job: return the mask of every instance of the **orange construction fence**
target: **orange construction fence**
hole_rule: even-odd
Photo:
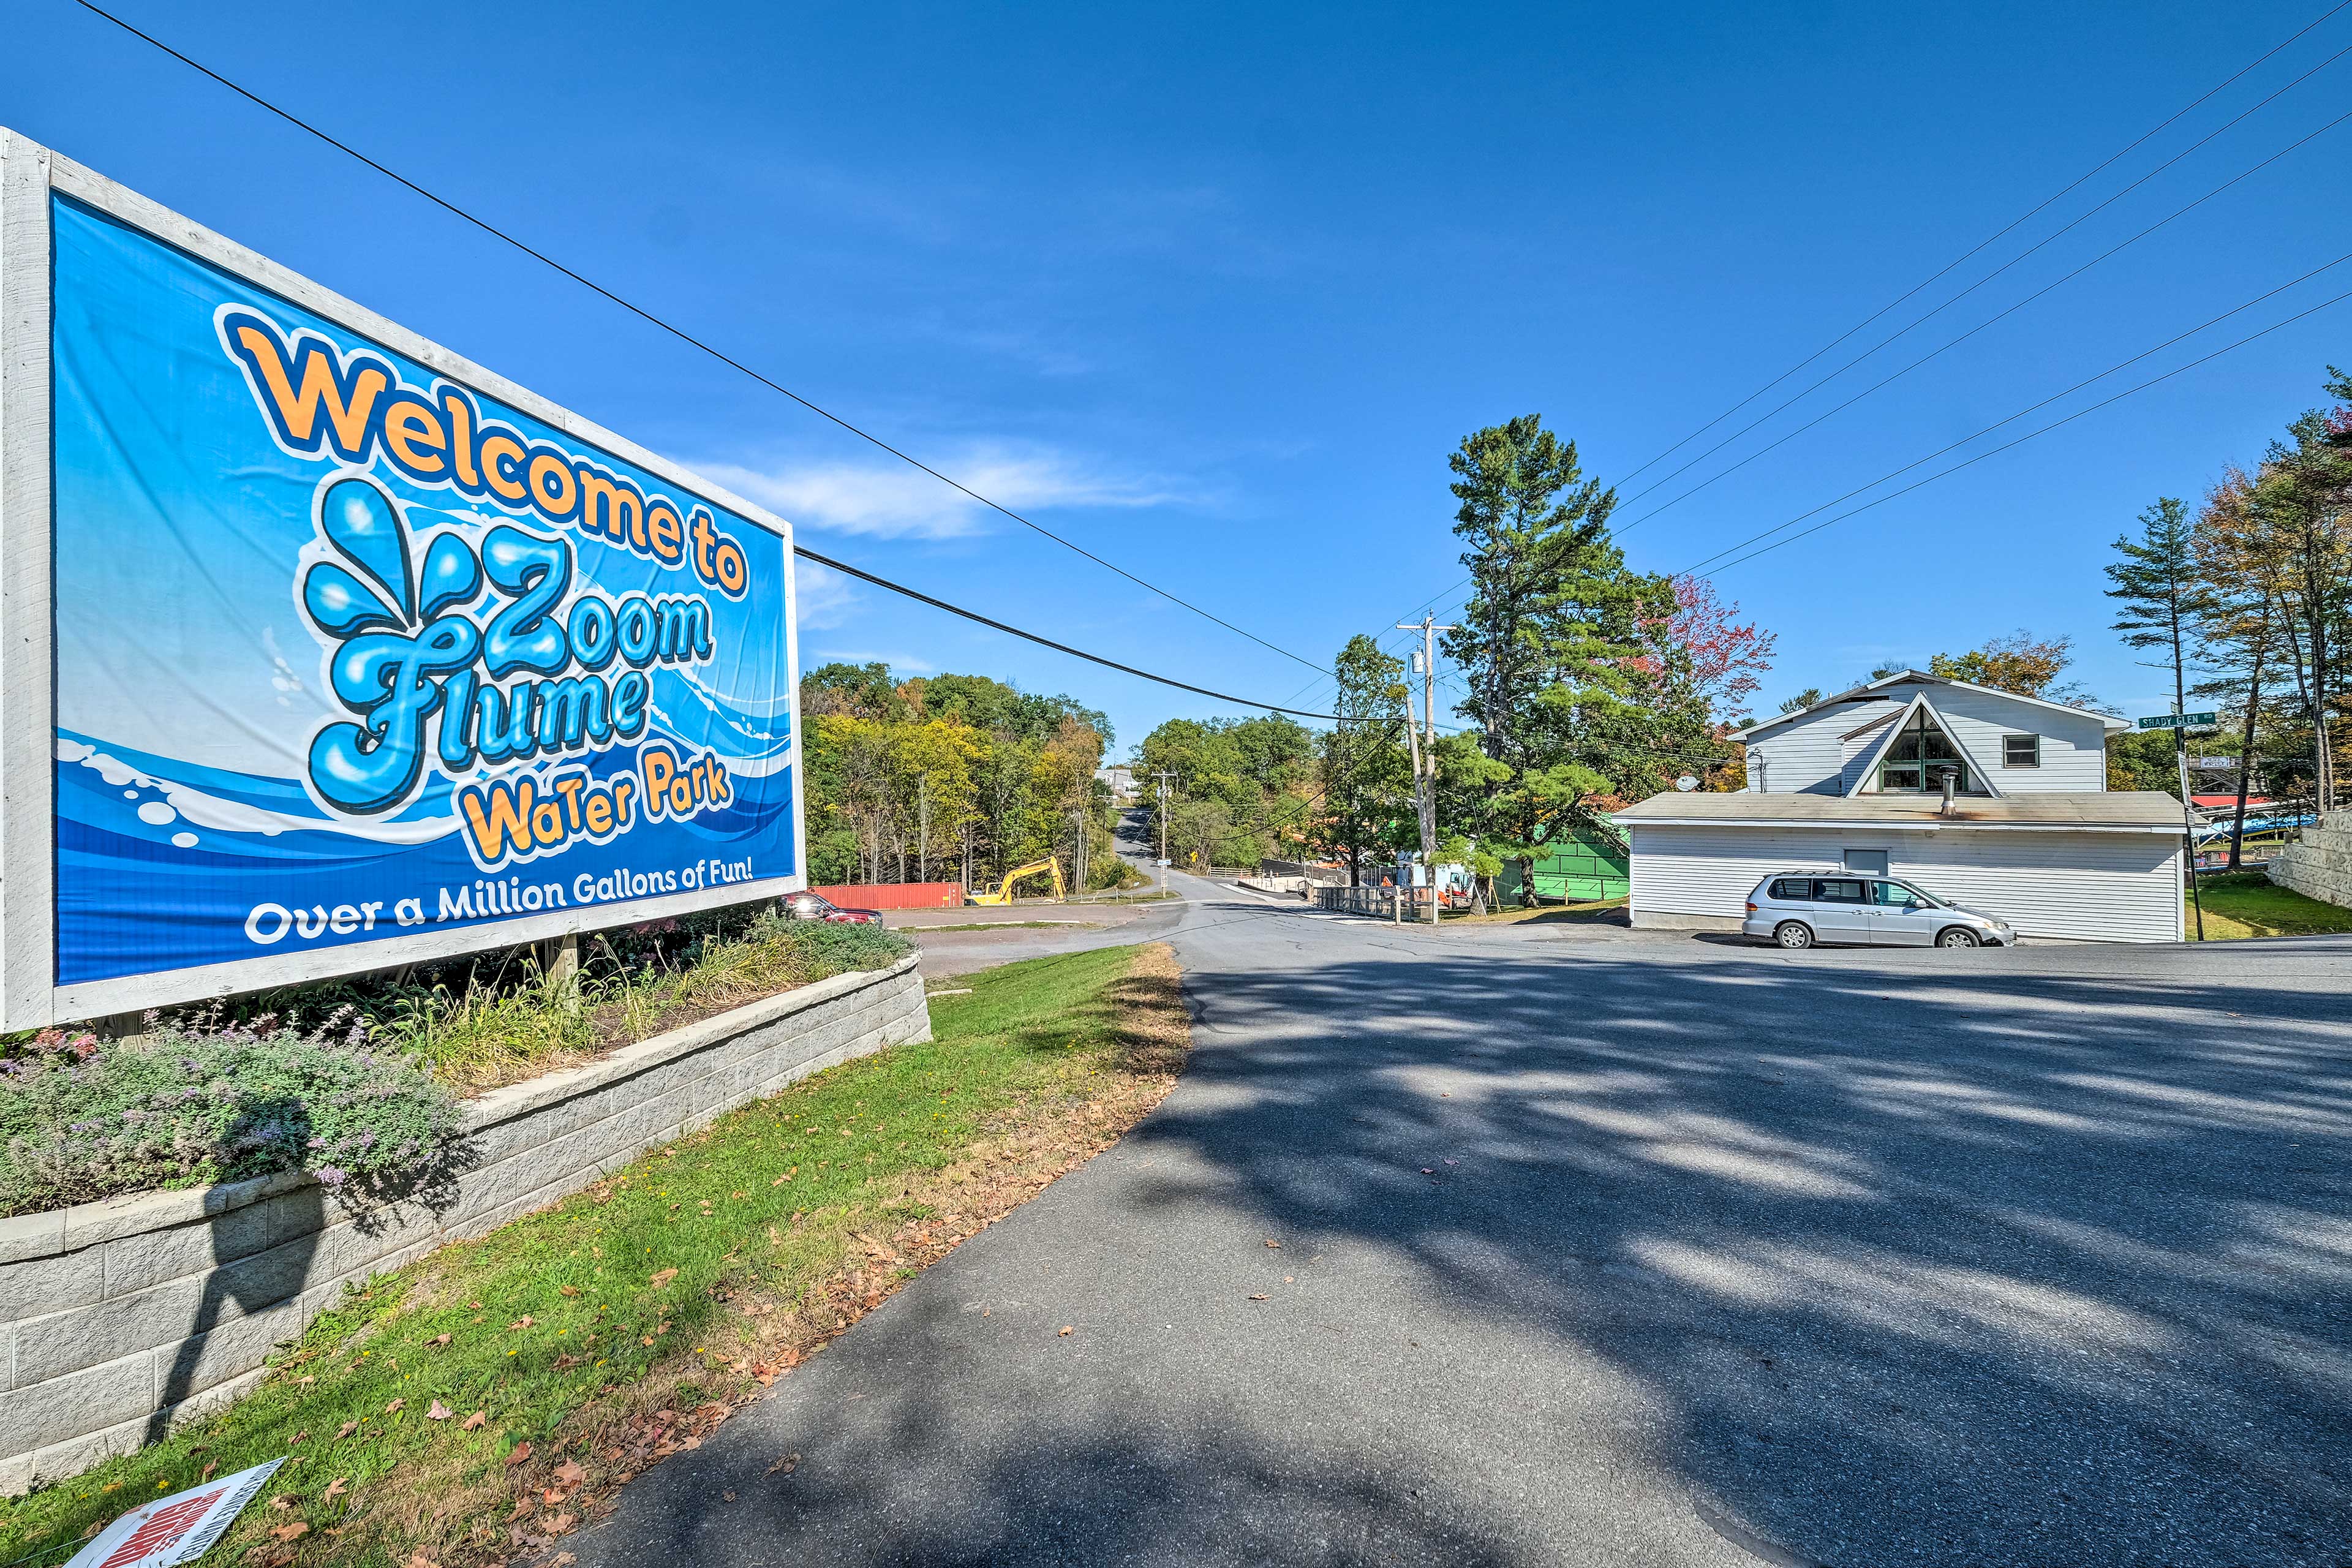
[[[882,910],[961,908],[965,892],[961,882],[919,883],[814,887],[809,889],[840,907]]]

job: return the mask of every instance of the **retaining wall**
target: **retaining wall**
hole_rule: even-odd
[[[152,1193],[0,1220],[0,1494],[14,1495],[132,1449],[231,1401],[264,1375],[266,1357],[340,1298],[346,1282],[400,1267],[451,1239],[481,1235],[799,1078],[892,1044],[931,1037],[921,979],[912,954],[886,970],[840,975],[630,1046],[595,1061],[487,1093],[467,1106],[472,1164],[432,1211],[416,1202],[356,1218],[300,1172],[180,1192]]]
[[[2338,812],[2303,830],[2300,843],[2286,846],[2267,863],[2266,870],[2271,881],[2314,899],[2344,907],[2352,907],[2352,812]]]

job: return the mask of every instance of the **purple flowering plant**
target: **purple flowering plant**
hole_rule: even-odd
[[[106,1042],[85,1031],[45,1029],[0,1059],[0,1215],[28,1213],[149,1188],[183,1187],[307,1168],[330,1186],[393,1181],[435,1163],[463,1132],[455,1094],[396,1050],[384,1047],[352,1008],[343,1008],[308,1031],[273,1014],[231,1022],[215,1008],[166,1017],[150,1012],[140,1037]]]

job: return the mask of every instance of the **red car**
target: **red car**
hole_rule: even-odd
[[[872,910],[841,908],[817,893],[803,891],[785,896],[781,901],[789,918],[799,920],[820,920],[838,923],[882,923],[880,912]]]

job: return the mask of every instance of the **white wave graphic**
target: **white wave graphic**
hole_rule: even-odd
[[[399,821],[303,816],[224,799],[172,780],[155,778],[89,744],[61,737],[56,742],[57,759],[95,770],[109,785],[142,787],[158,792],[173,814],[198,826],[218,831],[258,834],[269,837],[287,831],[322,831],[388,844],[413,845],[434,842],[458,829],[455,816]],[[167,825],[173,818],[166,816],[158,824],[144,806],[139,815],[152,825]]]

